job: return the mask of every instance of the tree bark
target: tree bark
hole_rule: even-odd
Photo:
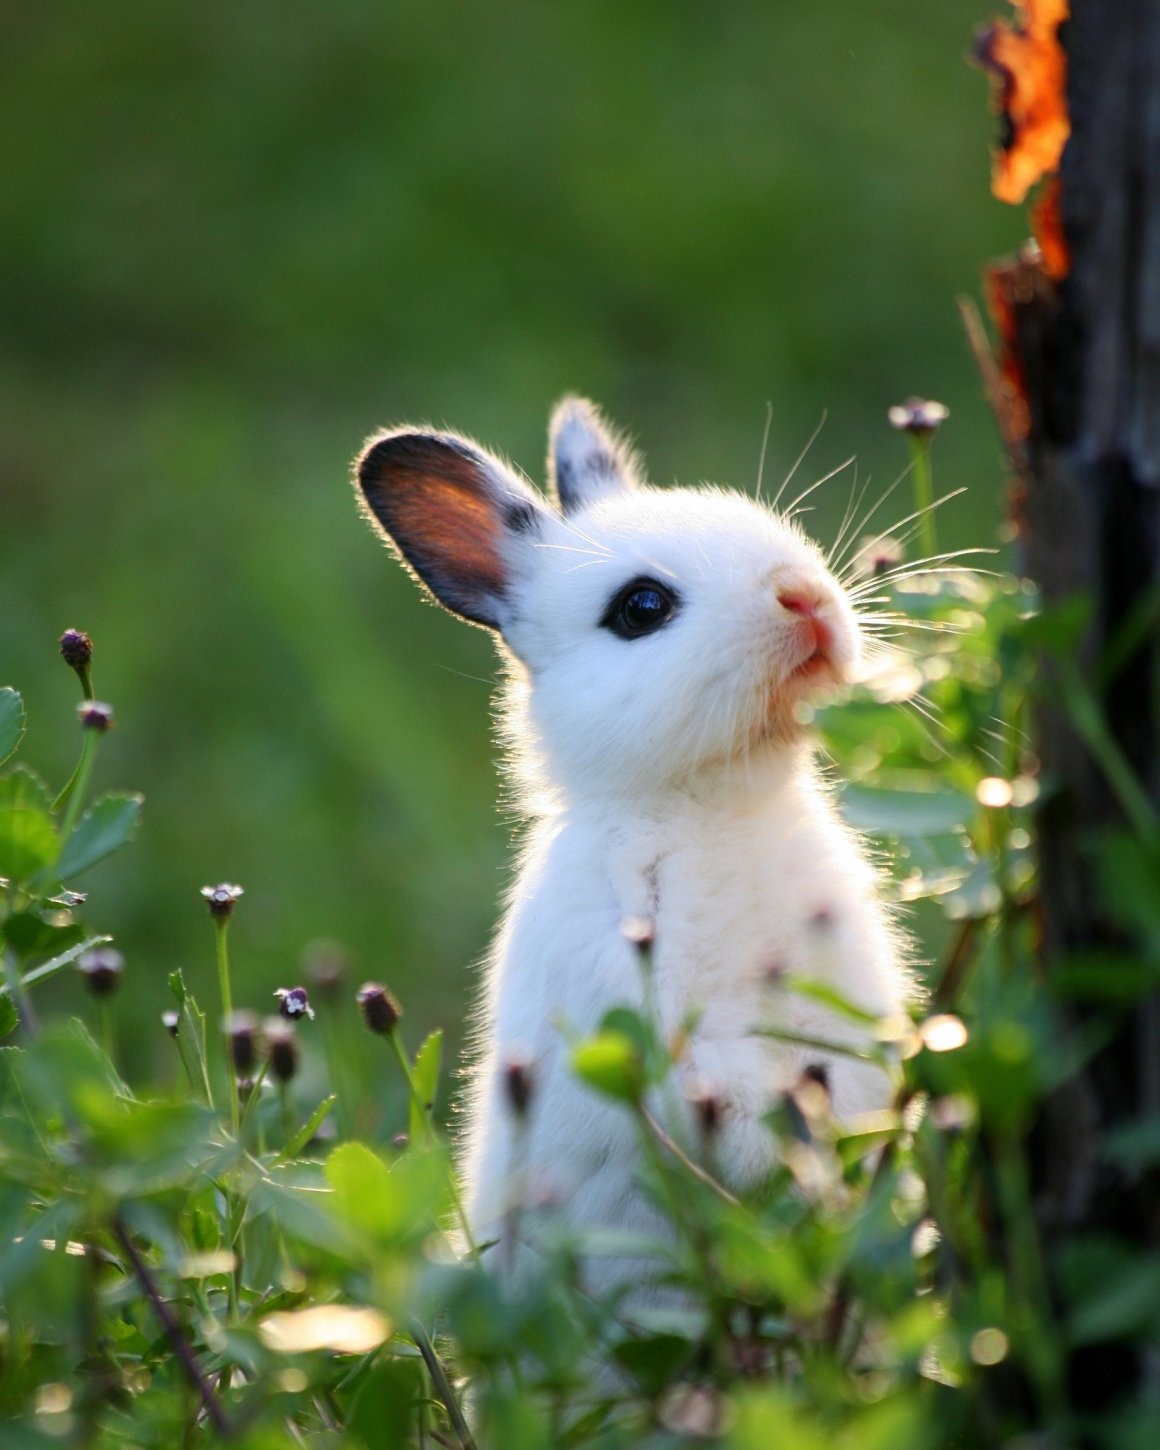
[[[1032,259],[1017,262],[1004,281],[1029,414],[1020,526],[1028,573],[1040,583],[1047,608],[1083,594],[1092,604],[1091,624],[1077,663],[1094,693],[1096,664],[1135,604],[1160,580],[1160,5],[1154,0],[1072,0],[1072,16],[1060,32],[1068,58],[1067,94],[1071,131],[1060,168],[1060,208],[1071,261],[1066,277],[1052,283]],[[1045,1103],[1033,1144],[1038,1213],[1047,1240],[1086,1229],[1115,1234],[1146,1248],[1160,1245],[1160,1184],[1155,1173],[1132,1175],[1109,1164],[1100,1149],[1110,1126],[1160,1110],[1160,1002],[1139,1001],[1117,1021],[1112,1042]],[[1122,811],[1068,713],[1053,702],[1049,667],[1039,732],[1043,777],[1057,786],[1039,817],[1044,962],[1047,973],[1071,951],[1122,942],[1121,930],[1105,914],[1094,876],[1092,846],[1102,833],[1126,829]],[[1157,650],[1155,629],[1107,685],[1101,699],[1111,734],[1153,803],[1160,797],[1160,741],[1157,730]],[[1126,1347],[1098,1346],[1072,1364],[1070,1379],[1082,1407],[1109,1403],[1139,1382],[1145,1370]],[[1072,1028],[1081,1024],[1083,1009],[1068,1009]]]

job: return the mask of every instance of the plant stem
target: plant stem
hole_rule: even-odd
[[[101,732],[92,728],[85,728],[83,732],[81,752],[75,771],[54,804],[54,811],[66,807],[60,830],[60,841],[66,843],[74,828],[86,796]]]
[[[32,1003],[31,998],[22,979],[19,963],[6,950],[0,956],[8,988],[25,1034],[29,1039],[36,1038],[40,1029],[39,1020]]]
[[[686,1170],[724,1202],[734,1206],[740,1206],[740,1200],[736,1197],[706,1170],[689,1157],[656,1120],[643,1104],[639,1108],[643,1122],[658,1143],[679,1162]]]
[[[459,1450],[475,1450],[475,1444],[446,1373],[424,1328],[416,1321],[409,1326],[409,1331],[425,1363],[436,1394],[444,1406],[457,1439]]]
[[[232,1428],[222,1406],[200,1368],[180,1324],[158,1286],[120,1218],[113,1221],[113,1233],[124,1252],[155,1311],[178,1359],[189,1380],[199,1395],[208,1417],[217,1433],[224,1437],[229,1435]]]
[[[233,1011],[228,950],[228,916],[221,916],[214,919],[216,938],[216,952],[223,1019],[223,1023],[228,1023]],[[227,1075],[230,1095],[231,1127],[234,1137],[238,1137],[240,1124],[239,1103],[236,1077],[231,1063],[227,1063]]]
[[[937,540],[932,508],[933,502],[933,484],[930,460],[931,436],[916,431],[906,433],[912,460],[915,502],[919,515],[921,550],[923,557],[930,558],[937,554]]]
[[[102,996],[98,1002],[99,1040],[102,1048],[110,1063],[115,1066],[112,1002],[109,996]]]

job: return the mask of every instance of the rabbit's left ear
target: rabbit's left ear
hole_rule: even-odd
[[[637,486],[636,461],[630,448],[614,435],[603,421],[596,407],[585,399],[569,396],[556,406],[551,419],[548,465],[549,488],[565,516],[589,506],[603,496]]]

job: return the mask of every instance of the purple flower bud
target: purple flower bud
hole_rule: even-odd
[[[503,1069],[504,1090],[508,1104],[515,1116],[521,1119],[527,1116],[534,1088],[534,1079],[529,1061],[519,1058],[513,1058],[506,1063]]]
[[[70,628],[63,633],[58,642],[61,656],[70,667],[79,673],[87,669],[92,660],[93,648],[91,639],[85,632]]]
[[[109,704],[93,700],[84,700],[77,708],[82,727],[104,733],[113,727],[114,720],[113,707]]]
[[[888,419],[893,428],[918,438],[930,438],[949,414],[949,409],[940,402],[911,397],[902,404],[893,406],[888,410]]]
[[[386,987],[377,982],[368,982],[361,987],[356,999],[365,1024],[371,1032],[382,1035],[391,1033],[402,1016],[402,1008]]]
[[[720,1127],[724,1113],[724,1103],[718,1094],[707,1084],[700,1083],[694,1085],[688,1095],[688,1101],[694,1113],[702,1137],[707,1140],[713,1139]]]
[[[225,1020],[223,1028],[227,1038],[231,1058],[236,1073],[239,1079],[247,1077],[252,1073],[257,1060],[258,1041],[260,1028],[257,1016],[251,1011],[239,1010],[231,1013]]]
[[[271,1073],[279,1083],[288,1083],[296,1075],[298,1067],[298,1050],[294,1029],[288,1022],[279,1017],[269,1018],[265,1026],[267,1056]]]
[[[282,1017],[295,1021],[305,1018],[314,1019],[315,1013],[309,1002],[307,989],[299,985],[290,989],[282,988],[276,989],[274,994],[279,1000],[279,1012]]]
[[[84,953],[77,962],[78,969],[82,974],[90,991],[96,996],[101,997],[112,994],[119,986],[124,964],[122,953],[108,946],[96,948]]]
[[[224,883],[214,886],[201,887],[201,894],[206,901],[211,915],[215,920],[223,921],[228,920],[237,901],[243,893],[242,886]]]

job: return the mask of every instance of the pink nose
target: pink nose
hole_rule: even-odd
[[[789,612],[807,617],[813,616],[818,610],[820,603],[819,597],[803,589],[788,589],[779,593],[777,597],[779,604]]]

